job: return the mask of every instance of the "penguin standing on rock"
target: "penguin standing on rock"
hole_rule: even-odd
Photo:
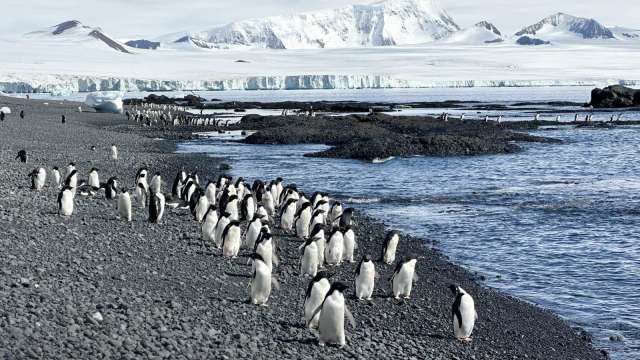
[[[271,270],[273,268],[273,264],[277,266],[278,262],[278,258],[275,254],[275,247],[272,235],[268,232],[268,228],[263,227],[261,234],[256,242],[255,248],[255,252],[261,255],[265,262]]]
[[[325,236],[324,225],[318,223],[313,229],[310,235],[310,239],[316,242],[318,255],[318,266],[323,268],[325,261],[325,253],[326,241]]]
[[[73,212],[74,208],[74,196],[73,189],[66,185],[60,192],[57,199],[58,209],[60,215],[67,216],[71,216]]]
[[[376,275],[375,266],[373,262],[369,257],[365,255],[361,260],[356,269],[355,284],[355,295],[358,300],[364,300],[371,301],[373,293]]]
[[[201,229],[202,233],[202,240],[206,242],[213,242],[215,238],[215,230],[218,219],[217,210],[215,205],[210,204],[208,209],[204,217],[204,221],[203,221]]]
[[[295,214],[296,210],[297,199],[290,198],[286,202],[283,206],[280,214],[281,218],[281,228],[285,231],[291,231],[293,227],[294,219]]]
[[[231,221],[225,228],[222,235],[222,250],[223,256],[231,257],[235,259],[238,255],[241,243],[241,236],[240,221]]]
[[[310,227],[312,213],[311,212],[311,202],[304,202],[298,210],[294,218],[296,234],[298,238],[304,239],[309,236],[309,225]]]
[[[337,282],[332,284],[323,302],[314,313],[320,313],[318,322],[319,340],[319,345],[323,346],[326,344],[335,344],[341,347],[346,346],[346,339],[344,325],[345,316],[355,329],[355,322],[346,304],[344,297],[344,292],[348,287],[342,283]]]
[[[132,222],[132,215],[131,200],[130,195],[126,189],[123,189],[118,196],[118,200],[117,205],[118,212],[121,218],[128,222]]]
[[[390,231],[387,235],[384,241],[383,246],[381,261],[387,264],[391,264],[395,261],[397,246],[399,242],[399,236],[398,232],[394,231]]]
[[[355,233],[352,226],[348,226],[342,230],[344,242],[343,253],[343,260],[353,263],[354,261],[354,251],[358,248],[357,243],[355,237]]]
[[[471,341],[471,335],[476,321],[478,317],[475,308],[474,300],[465,290],[458,286],[454,285],[450,285],[450,289],[455,296],[454,302],[452,306],[452,317],[454,334],[455,338],[461,341]]]
[[[117,177],[112,177],[110,178],[109,178],[105,186],[105,198],[108,200],[113,200],[116,198],[117,194]]]
[[[115,144],[112,144],[111,147],[111,159],[115,161],[119,160],[118,159],[118,152],[117,148]]]
[[[413,283],[416,278],[415,273],[415,267],[418,260],[414,258],[408,258],[398,263],[391,278],[392,288],[392,293],[396,299],[400,299],[401,296],[408,300],[411,294]]]
[[[252,272],[250,284],[250,300],[251,304],[265,306],[270,296],[272,289],[272,284],[277,289],[279,286],[272,275],[272,268],[266,264],[262,256],[258,253],[254,253],[249,257],[252,261]]]
[[[74,162],[71,162],[67,165],[66,170],[66,175],[64,176],[69,176],[75,169],[76,171],[76,167]]]
[[[349,208],[345,209],[340,217],[339,224],[340,227],[343,228],[353,225],[353,217],[354,209],[352,208]]]
[[[53,167],[52,172],[53,176],[53,180],[55,188],[61,188],[61,175],[58,167]]]
[[[29,175],[32,184],[31,187],[32,190],[41,191],[43,188],[46,182],[46,171],[44,168],[40,167],[41,168],[34,169]]]
[[[165,198],[163,194],[159,192],[151,192],[149,200],[149,222],[157,224],[161,222],[165,209]]]
[[[152,178],[150,183],[149,186],[149,191],[152,193],[157,193],[162,192],[162,178],[160,173],[156,172]]]
[[[301,268],[300,270],[301,274],[313,277],[317,274],[319,264],[318,263],[318,248],[316,240],[308,238],[302,246]]]
[[[216,203],[216,187],[215,182],[209,181],[205,189],[205,195],[211,205],[215,205]]]
[[[15,159],[20,161],[22,163],[26,163],[27,161],[27,153],[25,149],[19,151]]]
[[[249,223],[245,236],[245,246],[250,249],[254,248],[256,240],[260,234],[261,229],[263,225],[263,216],[259,214],[254,214],[253,219]]]
[[[65,180],[65,186],[71,188],[74,195],[75,196],[78,184],[77,171],[77,170],[73,169],[69,174]]]
[[[248,190],[245,190],[245,194],[243,195],[243,199],[241,205],[241,220],[249,220],[253,219],[256,209],[254,197]]]
[[[88,175],[88,186],[89,184],[91,191],[96,191],[101,188],[100,187],[100,183],[99,178],[98,169],[94,168],[92,168]]]
[[[315,275],[308,285],[306,290],[304,302],[304,318],[308,328],[317,328],[320,314],[318,313],[314,313],[322,304],[331,286],[327,276],[325,273],[320,272]]]
[[[324,260],[329,265],[340,265],[342,261],[343,256],[344,244],[344,238],[342,232],[338,228],[334,228],[328,237],[325,249],[324,248],[325,253]]]
[[[224,230],[229,223],[231,222],[230,215],[229,213],[225,212],[224,212],[217,221],[214,234],[214,242],[217,248],[219,248],[222,246],[223,238],[223,234]]]
[[[330,209],[328,216],[329,224],[333,226],[337,226],[339,224],[339,220],[342,215],[343,211],[343,210],[342,206],[340,202],[334,202]]]

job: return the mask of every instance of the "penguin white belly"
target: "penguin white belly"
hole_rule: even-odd
[[[340,265],[342,260],[344,243],[343,235],[334,235],[327,244],[325,248],[325,262],[330,265]]]
[[[353,263],[354,261],[354,252],[356,245],[355,240],[355,236],[354,232],[351,230],[345,233],[343,237],[344,241],[343,260]]]
[[[362,300],[362,299],[371,300],[374,288],[375,278],[375,270],[373,262],[368,262],[363,264],[359,274],[356,278],[355,285],[355,292],[357,299]]]
[[[198,202],[196,206],[195,216],[197,221],[200,223],[203,221],[204,216],[209,208],[209,204],[208,200],[205,196],[201,196],[198,200]]]
[[[257,253],[262,256],[263,260],[264,258],[264,263],[270,268],[268,269],[272,269],[273,261],[273,249],[272,240],[268,240],[260,243],[256,248],[256,253]]]
[[[344,328],[344,298],[342,294],[336,292],[327,297],[324,301],[320,315],[318,327],[319,333],[319,343],[322,345],[327,344],[336,344],[344,347],[346,343]]]
[[[323,267],[325,262],[325,253],[326,241],[323,235],[321,238],[315,241],[317,245],[318,251],[318,261],[319,267]]]
[[[462,327],[456,315],[453,316],[453,320],[454,332],[455,337],[459,339],[465,339],[470,337],[474,328],[475,323],[476,319],[476,313],[473,298],[468,295],[463,295],[461,299],[460,308],[459,308],[462,321]]]
[[[155,175],[151,182],[150,187],[150,191],[153,193],[157,193],[161,191],[161,178]]]
[[[230,214],[230,218],[232,221],[236,221],[239,219],[238,212],[238,208],[237,204],[238,204],[236,200],[235,200],[228,203],[225,210],[227,212]]]
[[[410,296],[412,290],[414,270],[409,268],[408,266],[403,266],[403,267],[394,278],[393,285],[393,292],[395,297],[398,298],[401,296],[408,297]]]
[[[206,197],[210,204],[215,205],[216,203],[216,189],[215,185],[211,184],[209,184],[206,189],[205,194]]]
[[[296,233],[299,238],[307,238],[309,235],[309,226],[311,218],[311,215],[309,211],[303,211],[300,215],[296,222]]]
[[[281,220],[281,226],[283,230],[288,231],[292,230],[294,217],[295,207],[295,205],[291,205],[283,212]]]
[[[257,305],[264,305],[268,301],[271,291],[271,269],[267,265],[260,261],[256,261],[254,264],[255,273],[252,279],[251,284],[251,295],[250,295],[252,304]]]
[[[233,257],[237,257],[240,247],[240,242],[241,234],[239,226],[232,226],[228,231],[226,235],[224,240],[223,253],[224,256]]]
[[[70,191],[64,191],[62,197],[61,202],[61,206],[60,211],[62,215],[67,216],[71,216],[73,212],[74,208],[73,193]]]
[[[322,304],[326,295],[330,288],[330,284],[325,277],[314,284],[310,293],[309,297],[305,299],[304,308],[305,322],[309,324],[309,328],[317,328],[320,315],[321,311],[315,314],[314,319],[310,318],[314,315],[314,311]]]
[[[158,200],[158,213],[157,220],[158,224],[162,219],[164,214],[166,200],[164,195],[160,193],[156,193],[155,197],[156,196]]]
[[[255,245],[255,243],[260,233],[261,227],[261,223],[260,219],[255,221],[251,222],[247,230],[245,241],[246,247],[249,249],[253,249]]]
[[[229,224],[231,220],[228,218],[224,217],[220,219],[219,218],[215,231],[215,235],[214,240],[216,247],[220,248],[222,244],[222,235],[224,231],[224,228]]]
[[[398,235],[396,234],[394,235],[393,235],[389,242],[383,257],[383,262],[387,264],[392,264],[395,260],[397,247],[399,239]]]
[[[112,160],[117,160],[118,158],[118,153],[116,148],[114,147],[112,147],[111,150],[111,156]]]
[[[42,168],[40,168],[36,176],[36,190],[40,191],[41,190],[42,190],[46,182],[46,171]]]
[[[275,212],[275,204],[273,199],[270,194],[266,193],[263,196],[262,201],[263,205],[269,216],[273,216]]]
[[[245,208],[246,220],[250,220],[254,217],[256,209],[255,203],[252,196],[251,198],[248,198],[245,204]]]
[[[313,277],[316,275],[318,267],[318,251],[316,243],[313,242],[305,247],[304,252],[301,261],[301,273]]]
[[[121,218],[129,222],[133,221],[132,220],[131,201],[130,196],[128,193],[121,193],[118,198],[118,211]]]
[[[54,185],[58,188],[60,188],[61,184],[61,176],[59,172],[60,171],[54,171],[53,177],[54,181]]]
[[[216,211],[211,211],[206,217],[203,223],[201,228],[202,232],[202,239],[205,241],[214,241],[215,235],[215,227],[218,220]]]

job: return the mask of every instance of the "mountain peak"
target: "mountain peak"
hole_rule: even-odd
[[[585,39],[612,39],[614,36],[610,29],[607,28],[594,19],[590,19],[578,17],[564,13],[559,12],[543,19],[539,22],[524,28],[515,34],[516,36],[529,35],[547,35],[555,37],[565,35],[577,35]]]

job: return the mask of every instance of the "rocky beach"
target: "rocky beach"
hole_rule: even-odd
[[[2,261],[0,265],[0,353],[3,358],[264,358],[309,359],[323,358],[538,359],[605,359],[608,355],[592,347],[588,333],[574,328],[553,313],[482,285],[482,275],[471,273],[451,262],[435,246],[438,238],[420,239],[402,234],[398,257],[416,255],[418,279],[410,300],[398,301],[389,296],[389,279],[394,267],[375,262],[379,275],[372,302],[359,302],[351,297],[353,289],[347,290],[347,302],[356,321],[356,329],[347,326],[348,345],[342,349],[318,346],[315,334],[304,327],[302,305],[308,280],[299,274],[299,240],[275,230],[275,238],[281,241],[280,264],[274,270],[281,287],[273,292],[268,308],[247,304],[250,271],[247,248],[237,259],[224,258],[219,251],[201,241],[200,227],[186,210],[168,209],[162,224],[147,223],[147,210],[134,207],[133,223],[118,220],[114,203],[105,199],[103,194],[76,197],[76,210],[69,219],[57,215],[56,198],[59,192],[48,183],[42,192],[30,190],[28,174],[36,167],[61,168],[74,161],[82,180],[92,167],[98,168],[102,181],[116,175],[124,187],[133,188],[136,171],[143,166],[163,175],[166,193],[177,170],[197,171],[202,182],[217,179],[223,159],[196,154],[174,154],[176,141],[193,137],[189,126],[166,130],[139,126],[120,115],[78,112],[79,103],[29,100],[0,97],[0,104],[13,110],[0,125],[0,216]],[[474,297],[479,316],[471,343],[458,342],[452,336],[450,284],[459,284]],[[366,254],[377,259],[387,230],[384,225],[358,212],[356,219],[357,259]],[[511,141],[552,141],[522,133],[506,132],[496,127],[489,139],[500,139],[500,149],[511,150]],[[348,263],[328,269],[333,279],[352,284],[356,265]],[[111,143],[118,146],[120,157],[114,162],[108,154]],[[17,162],[16,155],[23,148],[29,156],[26,163]],[[371,134],[384,132],[384,117]],[[284,119],[279,119],[278,131],[289,130]],[[24,120],[16,115],[24,109]],[[400,131],[390,135],[404,138]],[[485,153],[503,152],[492,148]],[[315,189],[302,189],[311,194]]]

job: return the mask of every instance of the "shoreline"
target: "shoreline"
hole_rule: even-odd
[[[102,181],[115,174],[130,187],[136,170],[146,162],[151,172],[161,171],[167,191],[177,169],[197,170],[203,182],[217,175],[221,160],[201,154],[174,154],[176,142],[190,138],[196,128],[183,127],[172,133],[168,141],[157,141],[162,132],[128,123],[121,115],[78,113],[74,102],[44,106],[42,101],[0,98],[3,103],[11,103],[12,109],[26,103],[27,118],[20,120],[15,113],[0,126],[2,168],[2,192],[0,226],[15,230],[0,246],[9,260],[0,270],[2,307],[15,309],[15,313],[0,320],[0,328],[7,329],[8,336],[0,338],[0,354],[11,357],[26,357],[32,352],[50,357],[90,356],[128,357],[153,354],[164,357],[212,355],[231,358],[258,355],[270,358],[373,357],[489,358],[500,359],[509,357],[603,359],[606,355],[592,347],[585,333],[570,327],[568,323],[551,312],[483,285],[478,276],[452,263],[431,242],[403,235],[399,255],[419,255],[418,266],[419,280],[411,300],[402,303],[386,298],[379,289],[389,289],[386,281],[393,267],[375,263],[380,273],[372,304],[347,299],[358,325],[356,329],[346,328],[350,343],[344,350],[317,347],[312,333],[302,328],[302,299],[307,280],[298,275],[297,240],[287,237],[277,271],[282,290],[273,293],[269,308],[257,308],[245,303],[249,270],[245,257],[230,261],[200,244],[198,225],[185,214],[169,209],[163,225],[146,224],[146,213],[134,207],[134,222],[130,225],[116,219],[114,208],[99,196],[78,199],[77,213],[66,221],[54,214],[56,190],[47,188],[39,194],[29,190],[26,175],[36,164],[64,167],[73,156],[83,179],[92,165],[100,168]],[[457,282],[475,297],[479,317],[472,344],[463,344],[453,340],[449,316],[452,299],[446,286]],[[356,231],[359,246],[358,258],[365,252],[375,257],[385,234],[384,224],[358,213]],[[353,278],[354,264],[343,264],[333,277],[350,283]],[[116,165],[109,164],[107,148],[116,141],[123,160]],[[12,160],[19,148],[26,148],[32,159],[25,165]],[[59,124],[57,113],[67,113],[66,128]],[[98,310],[103,318],[100,322],[91,316]],[[94,153],[89,150],[90,143],[101,149]]]

